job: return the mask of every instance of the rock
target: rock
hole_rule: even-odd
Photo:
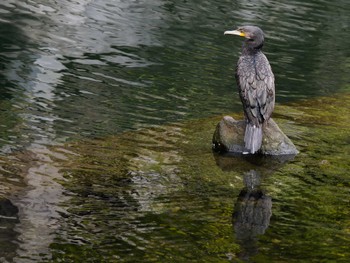
[[[214,133],[213,138],[213,148],[215,151],[235,153],[241,154],[246,152],[244,147],[244,143],[245,121],[238,121],[234,119],[230,116],[225,116],[218,124]],[[265,155],[295,155],[299,153],[295,146],[289,138],[285,135],[274,121],[273,119],[270,119],[267,124],[263,129],[263,137],[262,146],[259,153]]]

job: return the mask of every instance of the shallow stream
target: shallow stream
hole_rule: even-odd
[[[179,2],[155,0],[142,1],[98,0],[26,1],[4,0],[0,5],[0,262],[350,262],[350,228],[350,142],[349,1],[250,1],[183,1]],[[276,107],[273,118],[301,151],[298,156],[282,158],[250,158],[217,155],[211,151],[211,137],[219,120],[226,114],[242,119],[241,107],[234,82],[234,69],[241,45],[241,39],[223,36],[223,32],[243,24],[258,24],[266,33],[265,53],[269,59],[276,77]]]

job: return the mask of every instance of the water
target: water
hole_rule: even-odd
[[[318,98],[349,91],[349,3],[345,1],[254,1],[248,2],[216,1],[113,1],[109,0],[59,1],[25,1],[5,0],[0,3],[0,145],[1,149],[0,196],[0,260],[7,262],[36,262],[45,261],[78,262],[85,257],[93,262],[134,261],[141,258],[150,261],[193,261],[248,260],[253,257],[260,262],[269,262],[268,251],[272,259],[290,262],[321,257],[346,262],[349,256],[341,246],[349,246],[348,201],[348,149],[340,141],[348,142],[346,126],[341,126],[336,113],[319,120],[316,106],[323,107],[317,100],[312,104],[300,104],[301,100]],[[235,88],[233,72],[241,45],[241,39],[223,36],[223,32],[243,24],[258,24],[266,33],[265,53],[269,59],[276,77],[277,105],[282,107],[287,103],[297,103],[286,112],[276,109],[275,115],[301,151],[301,156],[282,167],[273,163],[274,176],[256,166],[245,169],[246,163],[241,160],[233,168],[221,169],[210,150],[210,136],[214,129],[211,117],[242,110]],[[247,196],[268,208],[262,226],[248,237],[237,236],[239,225],[231,218],[234,210],[245,205]],[[342,131],[330,141],[312,129],[325,122],[331,125],[329,132]],[[247,174],[257,175],[261,184],[253,191],[244,188],[244,179]],[[346,116],[348,105],[341,104],[339,96],[335,102]],[[321,243],[320,234],[309,229],[321,229],[328,239]],[[328,197],[337,192],[335,200],[321,198],[323,193]],[[310,241],[307,250],[302,251],[303,240]],[[324,218],[330,210],[335,212],[330,220]],[[304,122],[297,117],[301,114],[311,122]],[[308,203],[309,213],[299,210]],[[316,214],[312,223],[305,215]],[[338,224],[339,232],[335,231],[333,224]],[[315,185],[322,185],[318,193]],[[295,253],[284,252],[292,248]],[[286,188],[289,183],[296,188]],[[330,248],[333,241],[338,246]]]

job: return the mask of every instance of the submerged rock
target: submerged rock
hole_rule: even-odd
[[[246,152],[246,149],[244,147],[244,135],[246,123],[243,120],[239,121],[236,120],[230,116],[225,116],[218,124],[214,133],[213,138],[213,149],[217,151],[224,152],[228,152],[241,154]],[[299,153],[295,146],[289,138],[285,135],[274,121],[273,119],[270,119],[267,124],[263,129],[263,139],[262,146],[258,153],[265,155],[294,155]]]

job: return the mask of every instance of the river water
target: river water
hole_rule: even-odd
[[[224,1],[163,1],[84,0],[37,1],[5,0],[0,2],[0,151],[1,155],[0,188],[0,260],[7,262],[97,262],[142,261],[159,262],[166,258],[166,262],[217,262],[233,260],[269,262],[263,255],[270,251],[277,262],[311,262],[307,252],[286,253],[279,238],[291,234],[296,243],[306,238],[293,232],[293,224],[288,225],[288,216],[297,211],[287,205],[290,199],[271,189],[269,195],[258,193],[265,216],[265,226],[255,231],[260,238],[255,235],[244,238],[239,233],[247,229],[231,221],[231,213],[236,223],[244,219],[236,210],[245,205],[244,197],[252,193],[239,187],[223,187],[263,176],[261,171],[228,169],[238,181],[227,180],[228,173],[218,165],[210,150],[210,138],[204,136],[200,142],[205,148],[195,144],[183,154],[182,142],[188,140],[185,130],[191,122],[199,124],[205,119],[242,110],[234,83],[234,68],[241,46],[241,39],[222,35],[224,31],[246,24],[260,25],[266,35],[264,51],[270,62],[276,77],[276,105],[298,105],[301,101],[317,99],[349,92],[350,68],[349,4],[347,0],[327,1]],[[289,106],[290,112],[277,111],[276,117],[280,118],[288,134],[295,140],[305,158],[310,157],[308,145],[327,145],[299,134],[313,126],[300,120],[296,126],[286,123],[301,113]],[[194,174],[199,164],[188,164],[185,160],[202,153],[212,161],[220,175],[212,185],[204,170],[202,178]],[[332,254],[329,259],[347,262],[349,254],[340,249],[329,250],[316,241],[312,249],[322,248],[323,256]],[[271,235],[264,235],[271,213],[271,196],[276,201],[282,221],[272,218]],[[344,207],[349,209],[347,178],[334,183],[343,187],[340,192]],[[313,184],[303,181],[305,189],[289,190],[289,196],[295,197]],[[349,218],[338,218],[344,230],[349,236]],[[312,227],[316,228],[328,223],[318,218]],[[154,146],[163,157],[162,161],[154,159]],[[309,166],[297,159],[292,165],[305,167]],[[258,242],[268,244],[259,255]],[[266,189],[277,183],[267,178]],[[179,200],[174,205],[170,199],[172,195]],[[349,172],[345,167],[342,173],[349,178]],[[162,163],[161,168],[153,168],[154,163]],[[345,240],[339,231],[339,244]],[[326,167],[330,160],[320,159]],[[204,178],[207,183],[193,183]],[[338,155],[340,161],[349,155]],[[331,202],[327,209],[335,208]],[[111,146],[108,138],[114,138]],[[76,156],[83,156],[76,162]],[[226,207],[222,204],[232,202]]]

